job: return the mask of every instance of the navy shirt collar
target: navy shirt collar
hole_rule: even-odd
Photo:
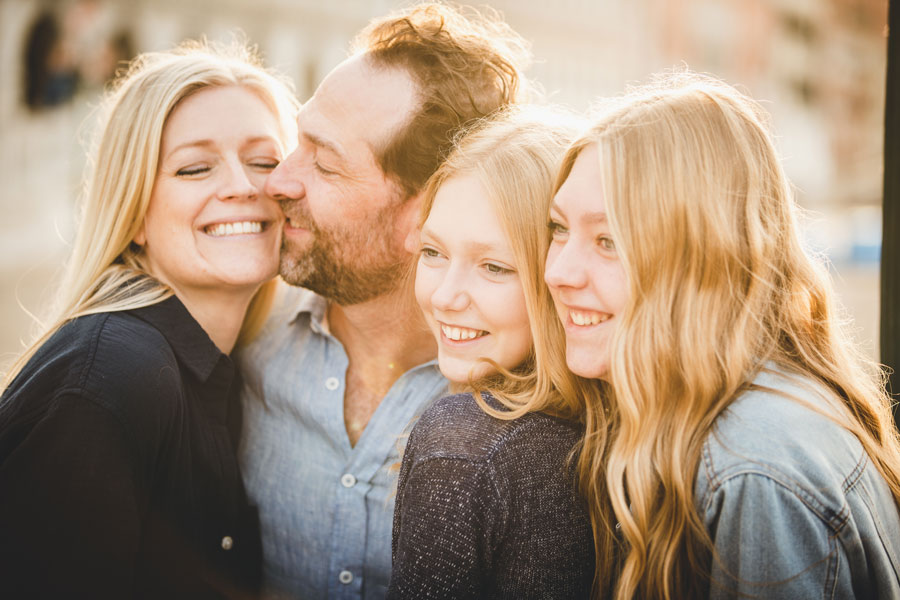
[[[148,323],[161,332],[171,346],[179,362],[190,372],[202,382],[206,382],[213,373],[220,361],[224,358],[226,364],[231,367],[231,360],[218,349],[207,333],[193,317],[181,301],[174,295],[156,304],[130,311],[135,316]]]

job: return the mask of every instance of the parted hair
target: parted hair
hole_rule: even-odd
[[[135,58],[110,86],[101,106],[99,132],[93,143],[85,176],[75,242],[57,290],[55,303],[37,338],[13,364],[4,377],[4,390],[40,346],[68,321],[81,316],[102,312],[130,310],[160,302],[173,294],[172,289],[149,276],[143,251],[133,240],[143,224],[156,178],[163,130],[170,114],[179,103],[196,92],[212,87],[242,86],[257,94],[277,117],[285,147],[291,142],[298,104],[287,81],[264,69],[254,49],[239,41],[226,45],[189,41],[170,51],[145,53]],[[248,340],[261,326],[275,291],[274,281],[263,285],[251,301],[238,342]]]
[[[856,436],[900,502],[900,448],[880,367],[854,347],[838,314],[829,275],[822,264],[803,249],[798,230],[798,209],[775,149],[766,114],[756,102],[720,81],[690,73],[673,73],[634,90],[608,104],[591,130],[568,151],[556,185],[564,182],[582,148],[597,145],[610,227],[625,271],[630,299],[613,338],[607,379],[604,403],[594,405],[579,463],[579,479],[589,501],[598,552],[598,589],[614,587],[614,598],[698,598],[708,589],[713,547],[695,507],[693,491],[702,447],[719,415],[750,386],[757,372],[770,367],[808,377],[830,391],[836,411],[828,415]],[[614,568],[615,526],[621,524],[621,566]]]
[[[456,177],[471,176],[479,181],[503,229],[515,259],[518,277],[523,289],[533,342],[532,351],[524,363],[509,371],[488,360],[497,371],[478,381],[470,381],[465,389],[472,390],[483,410],[502,419],[512,419],[533,411],[543,411],[579,421],[584,412],[584,404],[593,392],[588,382],[571,374],[565,363],[565,335],[543,278],[545,258],[549,244],[548,214],[555,177],[565,149],[584,128],[581,119],[559,109],[533,106],[513,106],[483,120],[459,135],[452,152],[427,183],[424,191],[420,227],[428,217],[437,192],[446,181]],[[482,401],[479,391],[488,391],[504,405],[504,410],[494,410]]]
[[[409,120],[380,147],[373,150],[382,170],[396,181],[407,195],[416,195],[447,155],[458,132],[478,119],[519,100],[527,86],[521,72],[531,60],[527,42],[502,21],[497,13],[486,8],[479,12],[473,9],[453,8],[445,4],[426,3],[416,5],[371,22],[356,38],[353,44],[354,51],[365,54],[375,67],[401,69],[409,73],[417,87],[419,106]]]

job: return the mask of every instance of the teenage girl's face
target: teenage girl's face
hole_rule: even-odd
[[[263,193],[264,182],[283,155],[277,119],[266,104],[254,93],[242,86],[206,88],[184,99],[170,114],[163,131],[158,171],[144,223],[135,241],[143,246],[151,274],[185,295],[200,290],[253,290],[277,273],[283,216],[276,202]]]
[[[545,280],[549,287],[566,334],[566,359],[570,370],[577,375],[592,378],[605,378],[609,368],[610,342],[627,299],[626,278],[607,219],[606,200],[603,195],[597,145],[590,145],[579,154],[568,177],[555,196],[550,211],[552,239],[546,262]]]
[[[512,369],[524,361],[533,345],[522,285],[519,278],[515,257],[487,195],[476,177],[462,175],[448,179],[438,190],[430,213],[423,226],[415,284],[416,298],[438,342],[440,371],[452,382],[462,383],[489,374],[493,369],[479,358],[490,358],[505,369]]]

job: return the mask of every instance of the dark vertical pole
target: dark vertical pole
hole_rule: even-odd
[[[891,390],[895,399],[900,399],[900,331],[900,3],[896,0],[890,0],[888,8],[888,38],[886,88],[884,154],[883,224],[881,266],[880,361],[894,371],[890,377]],[[894,406],[895,423],[900,425],[900,407]]]

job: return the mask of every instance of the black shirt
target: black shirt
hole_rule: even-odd
[[[388,599],[573,599],[590,597],[595,565],[592,531],[586,505],[575,492],[574,461],[569,469],[569,458],[584,431],[580,425],[539,413],[530,413],[514,420],[500,420],[486,414],[469,394],[443,397],[424,413],[411,432],[401,466],[394,517],[392,548],[393,566]],[[486,400],[498,409],[501,405],[487,395]]]
[[[241,424],[235,370],[229,357],[221,353],[176,297],[146,308],[86,316],[67,323],[42,346],[0,398],[0,598],[199,598],[245,597],[258,587],[261,561],[258,520],[245,495],[235,454]]]

